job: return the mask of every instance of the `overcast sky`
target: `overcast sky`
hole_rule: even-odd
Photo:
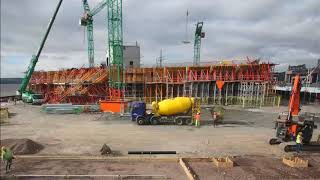
[[[233,0],[123,0],[123,16],[124,44],[133,44],[137,41],[141,45],[142,64],[154,64],[161,48],[167,63],[175,63],[192,62],[193,55],[193,35],[196,21],[204,21],[203,29],[206,33],[206,37],[202,40],[201,55],[201,61],[215,61],[225,59],[243,59],[247,56],[255,58],[260,58],[280,64],[277,69],[283,69],[289,64],[300,64],[305,63],[309,66],[316,64],[316,60],[320,58],[320,0],[248,0],[242,1]],[[1,77],[21,77],[28,66],[32,54],[36,52],[58,0],[1,0]],[[88,66],[86,41],[84,41],[84,28],[79,25],[79,19],[83,13],[82,0],[64,0],[35,70],[55,70],[63,68]],[[107,40],[107,33],[106,8],[94,17],[95,62],[99,63],[105,60]],[[189,33],[189,39],[192,43],[187,45],[181,43],[185,38],[185,16],[187,8],[190,12]],[[88,0],[92,9],[101,0]]]

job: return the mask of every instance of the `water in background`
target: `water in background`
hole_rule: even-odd
[[[8,96],[15,95],[18,88],[20,84],[0,84],[0,96]]]

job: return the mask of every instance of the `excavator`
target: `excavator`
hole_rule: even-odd
[[[27,85],[28,87],[29,82],[34,71],[36,65],[45,43],[50,31],[53,24],[55,20],[57,14],[59,10],[63,0],[59,0],[58,4],[50,21],[44,36],[42,40],[39,48],[37,52],[37,54],[32,56],[31,60],[25,75],[17,91],[17,96],[21,97],[22,101],[26,102],[27,103],[38,104],[42,104],[44,101],[43,96],[40,94],[36,94],[33,92],[29,90],[27,90]]]
[[[280,144],[281,143],[295,141],[298,133],[302,132],[303,141],[303,145],[301,149],[303,151],[320,151],[320,144],[316,144],[311,141],[313,134],[313,130],[317,128],[316,123],[315,125],[314,119],[316,118],[314,114],[308,113],[303,115],[299,114],[300,110],[300,95],[302,83],[301,77],[298,73],[294,78],[294,80],[290,98],[288,108],[288,113],[281,113],[275,123],[276,134],[276,138],[270,139],[269,144],[272,145]],[[286,153],[295,150],[295,145],[286,145],[284,149]]]

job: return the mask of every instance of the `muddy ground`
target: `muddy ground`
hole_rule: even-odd
[[[114,151],[116,156],[128,156],[127,152],[130,150],[168,150],[178,151],[176,156],[183,157],[201,157],[224,156],[235,156],[261,158],[262,162],[256,159],[251,168],[240,167],[236,167],[234,171],[240,171],[235,174],[248,174],[244,177],[251,178],[250,173],[255,174],[253,177],[258,177],[253,171],[261,165],[261,169],[271,163],[269,171],[279,175],[287,173],[273,169],[272,158],[280,158],[285,154],[281,146],[270,146],[268,143],[269,139],[275,135],[274,124],[273,123],[279,112],[285,111],[288,107],[267,107],[259,109],[242,109],[238,107],[228,106],[223,123],[216,128],[211,125],[211,117],[208,110],[203,110],[201,114],[202,125],[199,129],[191,126],[162,125],[154,126],[139,126],[128,117],[120,117],[116,115],[98,113],[94,114],[66,115],[46,114],[40,111],[40,107],[28,105],[19,104],[17,105],[7,105],[12,116],[9,123],[1,125],[1,139],[14,139],[27,138],[44,145],[44,149],[37,153],[37,155],[48,155],[52,156],[63,155],[99,155],[99,150],[105,142]],[[61,172],[66,173],[77,173],[79,169],[73,167],[72,162],[53,162],[39,161],[32,162],[21,160],[17,160],[16,167],[17,172],[22,173],[38,173],[42,172],[53,173]],[[105,164],[100,162],[91,162],[97,164],[86,164],[86,162],[79,162],[85,169],[89,169],[90,173],[100,172],[99,167],[103,168]],[[320,105],[313,106],[303,106],[302,110],[316,113],[320,113]],[[142,165],[137,164],[137,171],[134,164],[132,171],[127,170],[124,172],[140,174],[139,167],[155,167],[151,164]],[[35,170],[29,169],[19,165],[24,163],[39,164]],[[320,127],[314,133],[314,141],[320,133]],[[209,176],[204,174],[201,179],[206,179],[206,177],[223,177],[214,175]],[[71,167],[70,172],[66,171],[65,166]],[[165,174],[171,173],[170,170],[162,172]],[[117,168],[119,164],[115,164],[111,167]],[[170,168],[175,170],[175,166],[179,167],[177,164]],[[320,122],[317,120],[318,128],[320,126]],[[172,174],[180,175],[178,171]],[[159,167],[166,167],[162,163]],[[306,177],[313,177],[308,173]],[[319,173],[319,169],[313,172]],[[312,168],[319,168],[317,165]]]
[[[139,126],[128,117],[120,117],[116,115],[106,114],[82,114],[78,115],[72,114],[65,115],[47,114],[40,112],[40,107],[20,104],[9,106],[9,111],[13,114],[9,124],[1,125],[1,139],[10,139],[28,138],[45,146],[46,147],[37,154],[44,155],[99,155],[99,151],[104,143],[119,154],[126,155],[128,150],[173,150],[184,156],[231,155],[245,155],[249,154],[262,155],[272,155],[281,156],[283,151],[277,146],[270,146],[268,142],[270,138],[275,136],[273,120],[277,117],[278,112],[286,109],[286,107],[278,108],[254,109],[243,110],[236,107],[229,107],[225,114],[225,118],[222,124],[215,128],[211,125],[211,118],[207,110],[203,110],[201,118],[203,124],[199,129],[192,126],[161,125],[155,126]],[[320,108],[315,107],[306,107],[316,113]],[[316,135],[320,134],[319,128],[314,134]]]
[[[1,167],[2,177],[5,178],[15,175],[16,176],[22,176],[27,174],[36,175],[100,175],[129,176],[127,179],[136,179],[130,176],[136,176],[134,175],[145,176],[150,176],[145,179],[151,179],[151,177],[158,179],[169,179],[182,180],[187,179],[187,176],[178,162],[169,161],[167,162],[159,160],[147,161],[131,161],[123,160],[119,161],[113,160],[57,160],[31,159],[17,159],[14,163],[12,172],[3,175],[4,169]],[[320,179],[320,156],[301,155],[302,158],[309,160],[309,167],[298,169],[289,167],[283,164],[279,158],[263,156],[248,156],[240,156],[232,158],[235,163],[235,167],[229,168],[218,168],[213,163],[208,160],[202,161],[197,161],[189,160],[189,164],[190,166],[201,180],[224,179]],[[48,179],[52,178],[57,179],[64,179],[61,177],[41,177],[35,178],[28,177],[20,179]],[[109,177],[103,177],[103,179],[119,179],[121,178]],[[143,179],[142,177],[136,178],[137,179]],[[82,177],[88,179],[89,177]]]

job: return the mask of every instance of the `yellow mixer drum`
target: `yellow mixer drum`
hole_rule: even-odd
[[[175,97],[177,98],[163,100],[158,103],[154,102],[152,102],[152,105],[154,113],[159,114],[157,115],[167,116],[184,113],[188,112],[189,110],[192,106],[194,102],[193,98],[185,97]]]

